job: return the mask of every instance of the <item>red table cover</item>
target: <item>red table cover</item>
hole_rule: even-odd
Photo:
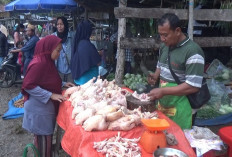
[[[57,120],[58,125],[64,130],[65,130],[61,143],[62,147],[67,153],[73,157],[103,157],[104,155],[100,153],[97,152],[93,147],[93,142],[99,142],[117,135],[119,131],[97,131],[87,132],[80,126],[75,125],[75,121],[71,119],[71,116],[73,108],[70,101],[65,101],[60,104]],[[175,146],[169,146],[167,147],[179,149],[184,152],[190,157],[196,157],[195,153],[194,152],[186,138],[183,132],[179,126],[167,117],[162,113],[158,111],[159,118],[161,118],[165,119],[169,122],[170,126],[167,130],[170,133],[174,134],[179,144]],[[136,138],[141,137],[141,136],[145,129],[145,127],[141,125],[129,131],[120,131],[121,135],[121,137],[126,138]],[[142,157],[153,157],[153,155],[145,152],[141,145],[139,145],[141,149]]]

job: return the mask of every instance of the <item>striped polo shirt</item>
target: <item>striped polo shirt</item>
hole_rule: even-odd
[[[188,37],[183,41],[181,42],[174,48],[170,49],[170,61],[172,69],[177,76],[181,82],[185,82],[190,85],[196,87],[201,87],[203,78],[204,68],[204,63],[205,63],[203,50],[201,49],[199,45],[194,42]],[[160,49],[159,60],[157,64],[157,68],[160,68],[161,73],[160,74],[160,78],[165,81],[170,82],[175,82],[175,80],[172,75],[169,68],[168,63],[168,55],[169,47],[168,47],[163,44],[162,44]]]

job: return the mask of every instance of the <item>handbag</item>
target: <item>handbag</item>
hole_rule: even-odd
[[[211,97],[211,95],[210,95],[206,80],[207,79],[203,78],[202,85],[198,92],[191,94],[187,95],[187,97],[192,108],[194,109],[198,109],[202,107],[202,106],[208,102]],[[179,79],[173,71],[171,67],[170,60],[170,51],[168,51],[168,63],[170,71],[173,77],[178,85],[182,83],[180,81]]]

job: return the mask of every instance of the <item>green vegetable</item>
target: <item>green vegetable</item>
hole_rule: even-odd
[[[219,116],[222,115],[222,114],[217,111],[217,110],[210,106],[206,104],[207,105],[198,110],[197,114],[197,118],[204,119],[211,119]]]
[[[111,81],[115,79],[115,74],[113,73],[111,73],[105,78],[109,81]]]
[[[147,77],[145,75],[137,74],[132,74],[126,73],[128,74],[125,74],[123,82],[125,86],[126,86],[133,90],[137,90],[138,91],[143,89],[139,89],[141,88],[137,85],[146,86],[148,84],[147,81]],[[143,90],[144,91],[144,88]]]
[[[130,78],[130,74],[128,72],[125,76],[125,78]]]
[[[219,111],[223,114],[232,113],[232,106],[226,105],[221,105]]]

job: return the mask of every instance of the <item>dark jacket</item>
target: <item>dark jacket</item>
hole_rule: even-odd
[[[0,57],[5,57],[7,55],[8,51],[8,44],[6,36],[1,32],[0,33]]]

